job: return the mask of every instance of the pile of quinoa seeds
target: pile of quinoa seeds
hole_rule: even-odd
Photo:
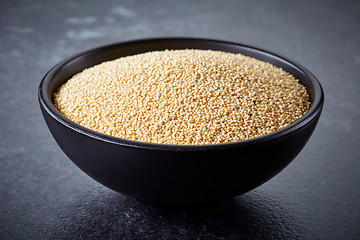
[[[150,52],[121,58],[94,66],[77,74],[60,87],[53,97],[54,106],[67,118],[89,129],[116,137],[145,142],[165,144],[196,145],[225,143],[247,139],[267,134],[288,126],[306,113],[310,106],[309,96],[305,87],[290,74],[270,64],[242,55],[209,50],[171,50]]]

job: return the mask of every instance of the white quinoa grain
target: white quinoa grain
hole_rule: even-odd
[[[144,142],[167,144],[184,144],[191,145],[214,144],[244,140],[274,132],[294,122],[306,113],[310,106],[309,96],[305,87],[289,73],[268,63],[242,55],[209,50],[175,50],[157,51],[120,58],[91,67],[75,75],[58,89],[53,98],[54,106],[67,118],[85,127],[95,131],[117,137]]]

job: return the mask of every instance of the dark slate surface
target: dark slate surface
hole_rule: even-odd
[[[22,1],[1,0],[0,5],[0,136],[0,239],[242,239],[360,239],[360,153],[358,149],[360,141],[359,125],[360,121],[360,1],[354,1],[186,1],[86,1]],[[324,87],[326,99],[323,114],[316,130],[304,150],[286,169],[270,181],[253,191],[221,204],[194,209],[164,209],[148,206],[107,189],[91,179],[71,163],[55,143],[42,119],[37,100],[37,87],[44,74],[59,61],[78,52],[109,43],[135,39],[174,36],[213,38],[249,44],[278,53],[301,63],[316,75]]]

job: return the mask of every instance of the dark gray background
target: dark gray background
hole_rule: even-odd
[[[360,92],[360,1],[354,1],[164,1],[59,1],[2,1],[0,3],[0,166],[0,239],[114,239],[118,238],[139,239],[354,239],[360,239],[360,156],[359,152]],[[107,189],[91,179],[71,163],[58,147],[49,132],[41,115],[37,99],[37,87],[44,74],[59,61],[78,52],[106,44],[127,40],[168,36],[197,37],[218,39],[248,44],[275,52],[301,63],[311,71],[323,85],[326,99],[322,116],[312,137],[302,152],[284,171],[268,182],[255,190],[224,203],[199,209],[161,209],[148,206]]]

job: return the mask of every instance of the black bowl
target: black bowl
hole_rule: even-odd
[[[121,193],[152,204],[195,204],[213,202],[236,196],[251,190],[265,182],[275,175],[288,165],[302,149],[311,135],[321,114],[324,98],[321,86],[315,77],[301,65],[273,53],[245,45],[214,40],[181,38],[169,38],[165,39],[153,39],[121,43],[90,50],[62,61],[46,74],[39,87],[39,100],[42,112],[49,129],[60,147],[75,164],[92,178],[104,185]],[[145,143],[108,136],[85,128],[67,119],[55,109],[52,103],[52,95],[57,88],[75,74],[91,66],[121,57],[155,50],[176,49],[208,49],[236,53],[241,53],[268,62],[293,74],[308,90],[312,104],[308,112],[301,118],[289,126],[273,133],[247,140],[229,143],[206,145],[172,145]]]

